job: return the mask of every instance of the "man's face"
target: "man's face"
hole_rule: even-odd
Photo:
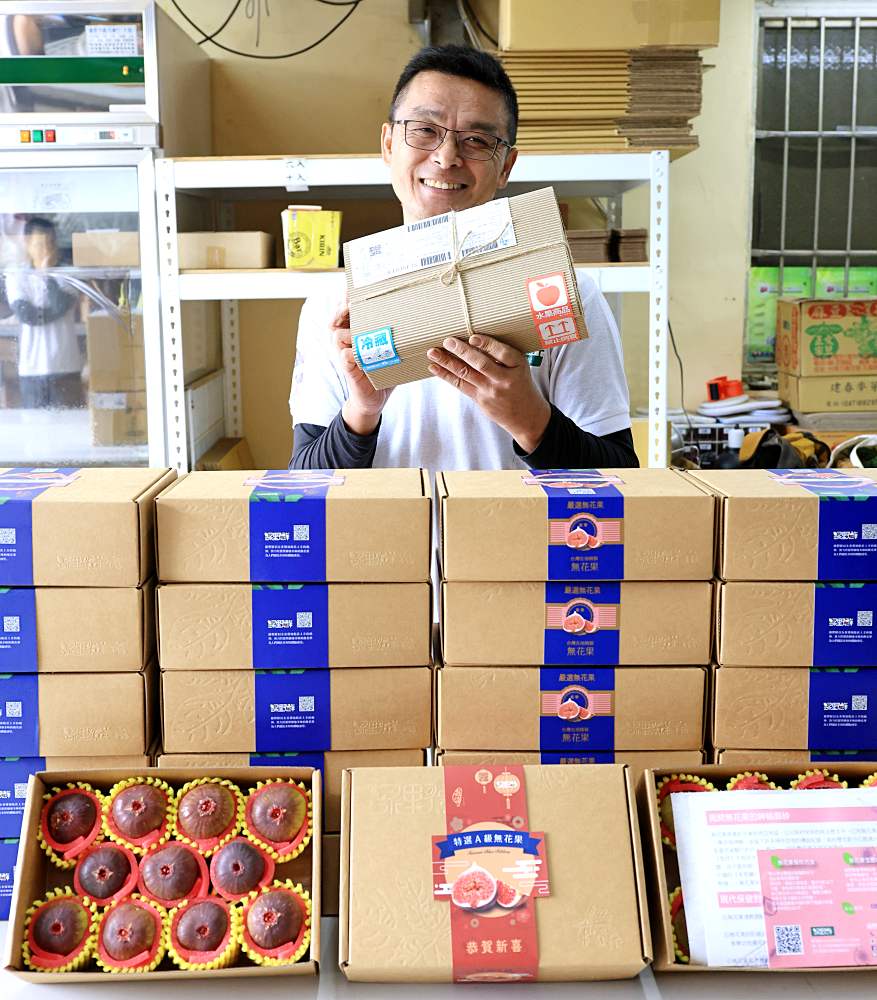
[[[36,229],[25,237],[25,243],[26,251],[34,267],[47,267],[53,264],[56,256],[57,248],[53,235],[48,231]]]
[[[506,185],[518,152],[501,144],[491,160],[475,160],[461,156],[454,135],[450,132],[437,150],[425,150],[411,147],[404,140],[404,126],[385,123],[382,128],[381,143],[383,160],[390,165],[393,189],[402,206],[405,222],[410,223],[454,209],[458,211],[488,202]],[[425,121],[451,128],[484,132],[509,140],[509,125],[505,102],[500,94],[475,81],[433,71],[424,71],[415,76],[401,96],[396,109],[396,119]]]

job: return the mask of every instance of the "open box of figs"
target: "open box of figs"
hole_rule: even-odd
[[[701,766],[692,772],[664,769],[646,770],[642,800],[644,849],[649,863],[649,888],[655,971],[800,971],[877,969],[873,915],[877,907],[877,778],[873,763],[838,760],[830,765],[760,765],[755,751],[747,768],[723,764]]]
[[[22,826],[16,882],[7,940],[6,969],[23,979],[45,982],[113,981],[113,977],[141,975],[151,979],[244,976],[260,974],[317,974],[319,950],[321,803],[320,773],[309,768],[224,768],[220,774],[183,769],[153,768],[134,774],[117,770],[37,773],[30,781]]]

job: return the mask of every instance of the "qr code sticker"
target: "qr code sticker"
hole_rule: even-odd
[[[16,782],[14,785],[14,795],[16,799],[22,799],[26,798],[27,790],[27,782]]]
[[[775,946],[777,955],[802,955],[804,951],[801,929],[801,925],[775,925],[774,930]]]
[[[304,542],[309,541],[309,536],[310,526],[306,524],[293,525],[293,541]]]
[[[309,610],[308,612],[296,612],[296,624],[297,628],[302,628],[307,629],[312,628],[312,622],[313,614]]]
[[[868,696],[865,694],[860,694],[856,695],[853,695],[851,699],[851,706],[853,711],[859,711],[866,712],[868,709]]]
[[[877,523],[867,523],[862,525],[861,537],[863,541],[870,541],[877,540]]]
[[[315,711],[315,696],[299,696],[298,701],[298,708],[299,712],[311,712]]]
[[[7,701],[5,704],[5,714],[7,718],[22,718],[22,703],[19,701]]]
[[[873,627],[873,610],[861,610],[857,612],[857,626],[859,627],[868,628]]]
[[[9,545],[16,545],[16,528],[0,528],[0,544]]]
[[[20,616],[3,616],[3,631],[6,633],[20,633]]]

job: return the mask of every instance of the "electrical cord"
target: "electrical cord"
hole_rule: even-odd
[[[685,405],[684,376],[684,366],[679,352],[677,346],[671,324],[668,316],[668,330],[671,346],[678,363],[680,376],[680,405],[688,426],[689,430],[693,432],[693,425]]]
[[[245,58],[264,60],[276,60],[294,57],[310,51],[318,46],[338,30],[351,16],[364,0],[348,0],[344,3],[322,0],[317,1],[330,6],[345,6],[350,7],[334,26],[313,43],[301,49],[285,53],[270,55],[245,52],[225,45],[215,40],[216,36],[228,23],[240,5],[243,0],[237,0],[236,4],[224,23],[217,31],[210,34],[206,32],[185,13],[180,6],[178,0],[172,0],[174,6],[188,23],[204,37],[197,44],[204,44],[208,41],[223,51]]]
[[[470,17],[478,30],[496,48],[498,48],[498,40],[489,34],[480,21],[474,9],[468,0],[463,0],[463,3],[467,10]]]

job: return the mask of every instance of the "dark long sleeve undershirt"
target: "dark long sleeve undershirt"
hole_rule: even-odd
[[[552,404],[550,418],[541,442],[533,452],[528,454],[513,441],[515,453],[532,468],[615,468],[638,467],[639,463],[633,445],[633,438],[629,428],[599,437],[584,430]],[[379,427],[369,435],[358,435],[348,428],[339,412],[328,427],[304,423],[295,425],[293,451],[290,469],[330,469],[371,467],[374,460]]]

